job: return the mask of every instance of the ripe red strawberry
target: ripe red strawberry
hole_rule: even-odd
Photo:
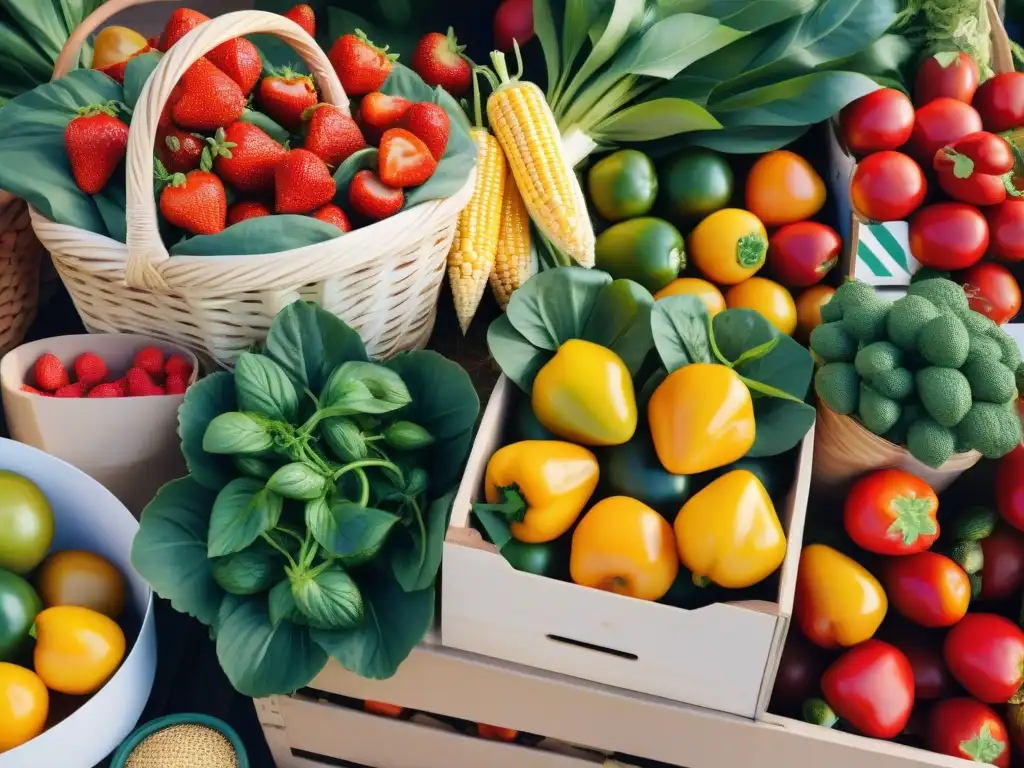
[[[162,46],[161,39],[162,35],[157,35],[152,37],[147,40],[147,44],[149,48],[155,51],[162,51],[161,44]]]
[[[328,56],[346,93],[350,96],[360,96],[377,90],[385,83],[392,69],[392,62],[398,59],[398,54],[387,54],[388,47],[380,48],[373,44],[360,29],[356,29],[354,34],[346,34],[339,37],[330,50]]]
[[[230,226],[248,219],[263,217],[273,215],[273,210],[269,205],[260,201],[240,201],[229,207],[227,215],[227,225]]]
[[[313,8],[307,4],[300,4],[293,7],[283,15],[297,24],[312,37],[315,37],[316,18]]]
[[[160,116],[158,120],[158,133],[177,129],[172,118],[172,110],[174,105],[180,97],[184,87],[180,81],[173,87],[169,97],[163,108]]]
[[[347,216],[339,206],[329,203],[320,208],[311,214],[313,218],[334,225],[344,233],[350,232],[352,228]]]
[[[355,152],[366,147],[366,142],[358,126],[353,119],[340,108],[329,104],[318,104],[306,111],[304,116],[306,121],[304,148],[320,157],[328,166],[335,168]]]
[[[378,92],[373,92],[365,96],[360,104],[359,119],[368,138],[374,144],[378,143],[384,131],[397,126],[412,105],[410,101],[402,97],[388,95]]]
[[[82,398],[88,393],[88,386],[82,382],[77,382],[66,385],[55,391],[54,396],[60,398]]]
[[[275,211],[280,214],[307,214],[330,202],[336,193],[336,184],[326,164],[316,155],[304,149],[295,149],[290,151],[277,167],[275,173]]]
[[[174,122],[181,128],[198,131],[213,131],[217,128],[235,122],[241,115],[246,105],[246,97],[236,82],[205,58],[199,58],[182,76],[182,91],[171,112]]]
[[[317,92],[311,77],[298,74],[286,67],[263,79],[258,90],[258,100],[264,112],[282,126],[291,131],[296,131],[302,125],[303,113],[318,102]]]
[[[192,9],[184,8],[177,8],[170,16],[161,37],[159,49],[165,52],[189,32],[201,24],[210,20],[208,16]]]
[[[185,175],[175,174],[171,179],[169,185],[162,190],[159,203],[160,211],[168,222],[185,230],[194,235],[216,234],[225,228],[227,205],[225,188],[221,180],[210,171],[196,170]]]
[[[65,145],[75,182],[85,194],[98,194],[106,185],[125,156],[128,137],[128,126],[116,117],[116,102],[111,102],[107,104],[85,107],[78,110],[78,115],[69,122],[65,130]]]
[[[158,156],[167,171],[171,173],[185,173],[199,168],[203,150],[206,145],[206,141],[202,136],[178,129],[172,128],[164,132],[159,133],[156,148]]]
[[[73,367],[77,381],[87,387],[102,383],[107,377],[109,373],[106,363],[100,356],[91,352],[87,352],[78,356],[73,363]]]
[[[38,358],[34,365],[33,372],[36,385],[39,389],[49,392],[53,392],[70,383],[69,376],[59,359],[51,353],[45,353]]]
[[[32,386],[27,384],[23,384],[20,388],[21,391],[26,393],[44,396],[52,396],[51,393],[44,392]]]
[[[258,50],[254,44],[245,38],[234,38],[216,47],[207,54],[207,58],[219,69],[231,78],[239,87],[244,95],[249,96],[262,74],[262,61]]]
[[[137,367],[133,367],[127,371],[125,378],[127,390],[127,395],[131,397],[144,396],[161,395],[165,393],[163,388],[154,382],[150,374],[144,369]]]
[[[361,170],[353,177],[349,189],[349,203],[355,211],[365,217],[372,220],[379,220],[387,218],[399,212],[404,204],[404,194],[402,189],[390,187],[383,183],[375,173],[369,170]]]
[[[446,149],[450,134],[450,120],[446,111],[440,105],[429,102],[420,102],[412,105],[406,112],[400,125],[425,143],[435,160],[440,161]]]
[[[122,397],[126,396],[126,388],[124,380],[122,379],[117,381],[99,384],[91,389],[86,396],[89,398],[101,398]]]
[[[463,54],[465,47],[458,44],[453,28],[449,27],[447,35],[439,33],[429,33],[420,40],[413,54],[411,68],[430,86],[441,86],[455,96],[461,96],[468,90],[471,83],[472,73],[470,62]]]
[[[142,370],[154,377],[158,378],[162,378],[165,366],[164,359],[164,353],[159,347],[153,346],[146,346],[135,355],[132,367]]]
[[[431,177],[437,168],[437,162],[424,142],[407,130],[399,128],[394,128],[385,132],[380,143],[379,160],[379,174],[382,181],[389,186],[405,188],[421,185]]]
[[[191,377],[193,372],[192,364],[185,358],[176,354],[172,354],[168,358],[164,366],[164,371],[167,377],[177,376],[183,379],[187,382]]]
[[[275,168],[286,155],[288,151],[256,125],[240,121],[218,129],[214,137],[208,140],[210,153],[214,160],[214,169],[219,176],[237,191],[248,193],[269,193],[273,190]]]
[[[180,395],[185,393],[188,385],[187,380],[177,375],[168,375],[164,387],[164,392],[169,395]]]

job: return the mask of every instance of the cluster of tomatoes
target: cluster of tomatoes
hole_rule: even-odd
[[[851,182],[851,202],[857,215],[872,222],[909,220],[909,244],[912,256],[924,267],[956,274],[971,299],[972,308],[1000,324],[1010,321],[1021,309],[1021,290],[1008,264],[1024,263],[1024,181],[1015,175],[1014,131],[1024,128],[1024,73],[997,74],[979,85],[979,66],[967,53],[938,53],[923,62],[916,79],[913,101],[900,91],[884,87],[846,106],[840,116],[841,133],[847,147],[859,160]]]
[[[904,740],[939,753],[999,766],[1009,766],[1013,750],[1024,751],[1024,705],[1018,703],[1018,692],[1024,684],[1024,633],[1017,622],[1024,582],[1024,445],[998,462],[994,507],[953,507],[939,516],[939,498],[925,481],[899,469],[882,469],[860,478],[844,500],[842,534],[827,543],[811,543],[802,551],[794,609],[794,622],[780,666],[772,703],[775,711],[876,738]]]

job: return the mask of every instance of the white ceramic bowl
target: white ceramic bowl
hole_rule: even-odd
[[[131,567],[129,552],[139,524],[124,505],[99,483],[76,468],[37,449],[8,439],[0,439],[0,469],[14,471],[34,481],[49,499],[55,518],[55,535],[52,550],[81,549],[92,551],[110,560],[125,576],[128,586],[126,611],[120,622],[125,630],[129,651],[122,665],[108,683],[73,714],[35,739],[0,756],[0,768],[92,768],[100,763],[132,732],[147,702],[153,685],[156,667],[156,638],[152,594],[147,584]]]

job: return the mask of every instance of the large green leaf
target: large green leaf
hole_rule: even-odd
[[[591,134],[599,142],[639,142],[659,139],[691,131],[716,129],[721,127],[721,123],[703,107],[690,101],[665,98],[640,103],[617,112],[597,125]]]
[[[538,349],[555,352],[566,339],[580,338],[600,293],[613,280],[607,273],[575,267],[544,271],[531,278],[514,293],[507,309],[508,319],[518,332]]]
[[[214,502],[209,522],[208,543],[208,553],[210,557],[224,556],[241,551],[249,546],[263,534],[268,532],[276,526],[281,516],[284,500],[279,494],[265,488],[262,481],[247,477],[240,477],[229,482],[218,494]]]
[[[630,280],[618,279],[606,286],[599,294],[582,333],[582,338],[613,350],[619,355],[631,373],[635,374],[640,368],[653,344],[652,329],[650,320],[654,300],[650,293],[642,286]]]
[[[277,315],[272,323],[265,345],[266,354],[283,368],[297,384],[314,392],[319,393],[333,371],[343,363],[350,361],[368,361],[364,345],[358,334],[341,319],[311,302],[297,301],[289,305]]]
[[[755,125],[743,127],[730,127],[712,131],[701,131],[681,135],[654,148],[649,147],[645,150],[654,158],[674,153],[684,146],[698,146],[729,154],[761,154],[785,147],[803,136],[811,127],[810,125],[780,126],[768,126]]]
[[[389,539],[386,548],[394,575],[405,592],[413,592],[426,589],[434,584],[441,564],[444,538],[446,534],[455,493],[454,489],[433,502],[422,511],[426,532],[425,557],[421,558],[421,534],[417,526],[396,530]]]
[[[171,255],[188,256],[242,256],[275,253],[300,248],[334,239],[344,235],[337,227],[309,216],[293,215],[276,215],[248,219],[229,226],[217,234],[191,237],[174,244],[170,249]]]
[[[381,548],[399,519],[395,514],[379,509],[364,507],[341,498],[314,500],[306,503],[306,525],[318,543],[331,554],[352,565],[359,564],[373,557]]]
[[[221,371],[204,377],[188,388],[178,414],[178,429],[181,440],[181,449],[192,479],[205,488],[217,492],[238,474],[233,465],[230,456],[207,453],[203,448],[203,439],[207,428],[212,420],[221,414],[237,410],[236,390],[233,373]]]
[[[516,384],[523,392],[530,393],[533,381],[540,369],[550,360],[554,353],[534,346],[514,327],[506,314],[502,314],[491,323],[487,332],[487,341],[490,354],[504,374]]]
[[[777,340],[771,351],[759,358],[742,363],[735,370],[745,377],[769,385],[801,400],[806,398],[813,373],[813,359],[807,350],[789,336],[779,332],[758,312],[748,309],[730,309],[717,314],[712,320],[715,340],[719,350],[728,361],[735,361],[745,352],[772,340]]]
[[[70,31],[66,25],[63,15],[52,0],[0,0],[0,8],[14,20],[29,39],[33,40],[52,62],[59,56]]]
[[[753,32],[768,26],[782,22],[809,11],[814,8],[818,0],[654,0],[649,6],[648,14],[653,22],[675,14],[698,13],[715,18],[733,28],[746,32]]]
[[[709,316],[706,307],[699,297],[691,296],[668,296],[656,302],[651,319],[653,338],[658,354],[667,372],[672,372],[690,363],[709,363],[714,362],[711,352],[708,327]]]
[[[3,82],[13,86],[9,95],[17,95],[35,86],[48,80],[53,68],[53,61],[33,43],[32,39],[24,35],[16,25],[10,23],[0,11],[0,73],[4,75]]]
[[[821,71],[787,80],[733,96],[711,106],[712,113],[728,128],[750,126],[807,126],[828,119],[847,104],[877,89],[879,85],[866,76],[855,72]]]
[[[145,54],[131,58],[126,66],[123,86],[124,102],[129,108],[134,109],[145,84],[158,65],[163,55],[160,51],[152,51]]]
[[[776,456],[785,452],[798,445],[810,429],[816,418],[815,408],[809,404],[769,397],[759,397],[754,400],[754,410],[756,427],[754,444],[745,456],[753,458]]]
[[[547,70],[547,94],[549,101],[554,101],[554,91],[562,70],[559,37],[550,0],[533,0],[533,17],[535,33],[542,47]]]
[[[742,37],[745,33],[724,25],[717,20],[708,16],[682,12],[659,21],[626,44],[609,70],[670,80],[692,63],[720,49]]]

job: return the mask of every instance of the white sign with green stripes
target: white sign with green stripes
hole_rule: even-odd
[[[920,267],[919,262],[911,255],[909,241],[909,227],[906,221],[869,224],[857,222],[858,240],[854,276],[863,281],[878,286],[904,286],[909,284],[910,278]]]

